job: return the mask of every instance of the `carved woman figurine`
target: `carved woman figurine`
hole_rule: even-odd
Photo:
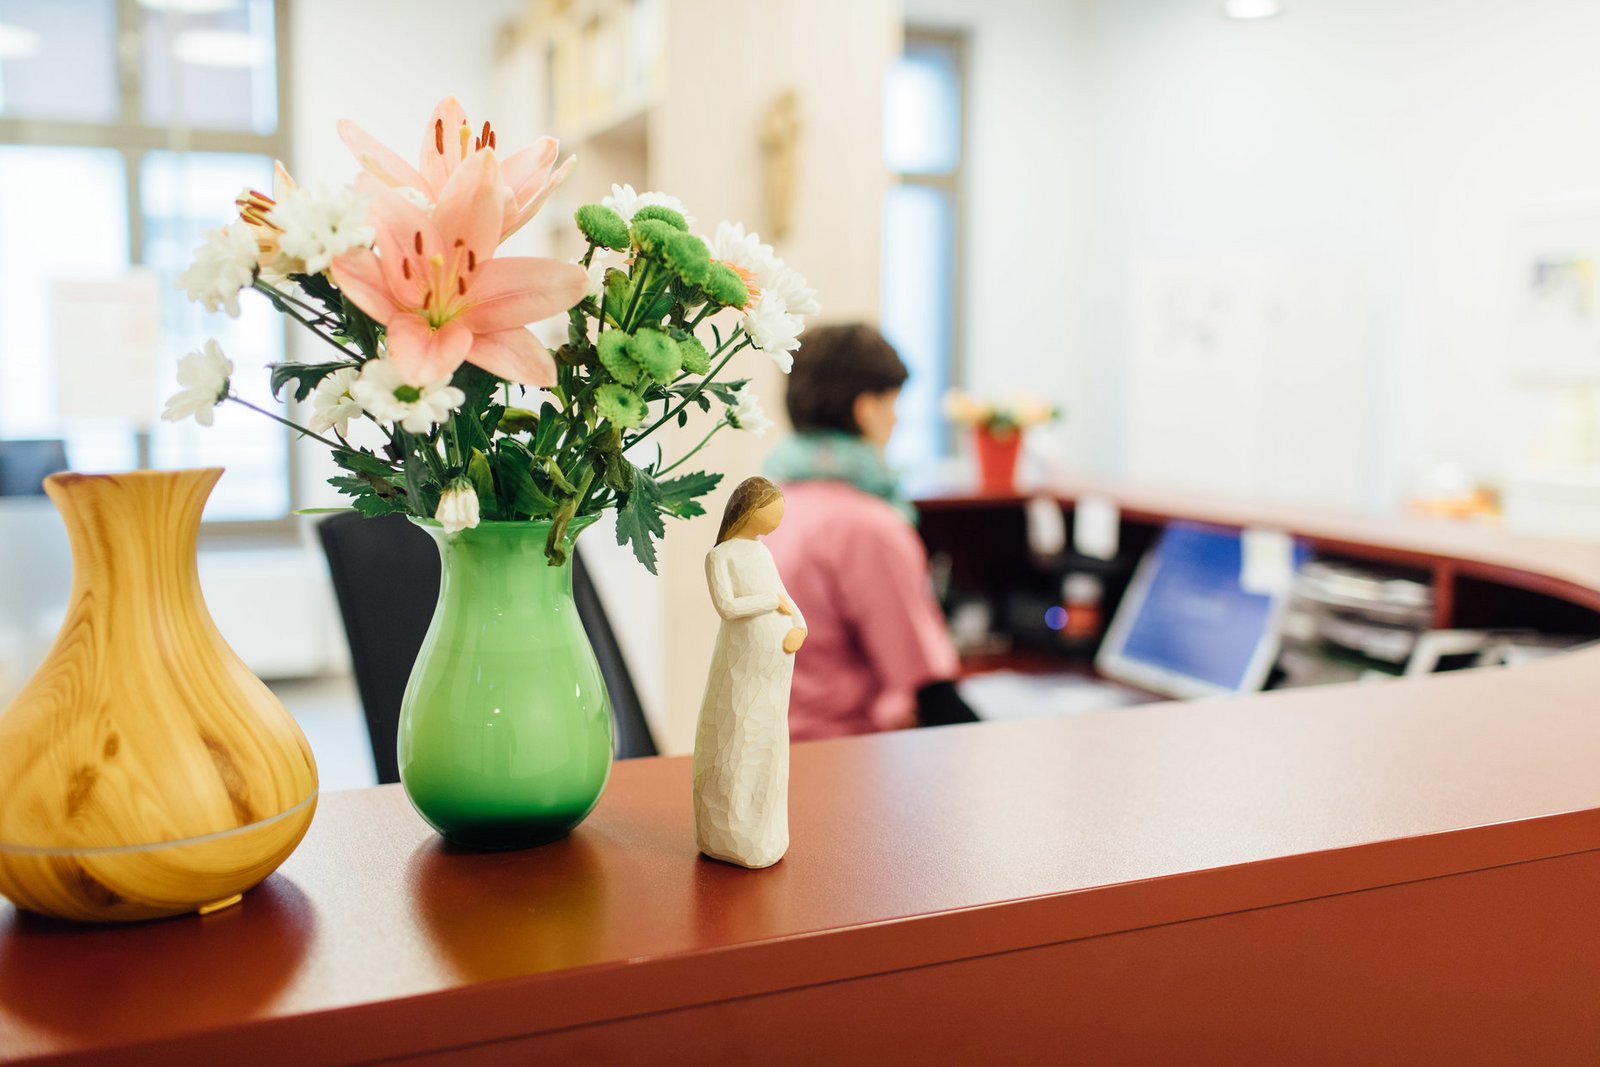
[[[696,844],[709,857],[750,868],[763,868],[778,862],[788,848],[787,793],[789,762],[788,706],[794,658],[806,635],[804,619],[788,597],[769,551],[756,537],[775,531],[784,516],[784,498],[776,485],[763,478],[749,478],[737,487],[728,502],[716,545],[706,556],[707,579],[713,604],[721,620],[696,734],[693,773]]]

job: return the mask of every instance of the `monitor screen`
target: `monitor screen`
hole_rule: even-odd
[[[1246,561],[1241,531],[1176,521],[1168,525],[1155,547],[1147,553],[1118,609],[1096,662],[1102,674],[1174,696],[1203,696],[1259,689],[1264,684],[1276,653],[1278,620],[1287,597],[1287,589],[1271,593],[1251,591],[1243,580]],[[1290,565],[1296,570],[1304,561],[1307,549],[1298,542],[1292,544]]]

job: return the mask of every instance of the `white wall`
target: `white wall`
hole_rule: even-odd
[[[981,388],[994,372],[981,351],[1041,320],[1023,310],[1057,307],[1072,338],[1069,356],[1037,355],[1026,343],[1000,374],[1047,377],[1068,408],[1073,443],[1087,466],[1160,479],[1159,455],[1172,456],[1171,480],[1185,481],[1185,435],[1152,443],[1145,389],[1136,388],[1141,278],[1175,261],[1223,275],[1245,260],[1278,272],[1335,270],[1351,288],[1342,352],[1314,345],[1310,324],[1278,354],[1313,425],[1272,480],[1255,471],[1224,472],[1235,491],[1277,490],[1291,477],[1313,498],[1356,503],[1390,508],[1428,461],[1452,458],[1491,478],[1515,464],[1554,400],[1509,384],[1504,365],[1512,300],[1506,243],[1518,215],[1551,202],[1600,193],[1600,140],[1591,133],[1600,98],[1599,5],[1558,0],[1287,0],[1283,17],[1252,24],[1225,20],[1212,0],[1081,0],[1069,3],[911,1],[909,18],[965,22],[974,34],[968,378]],[[1199,411],[1186,440],[1258,421],[1251,389]],[[1342,369],[1359,378],[1364,403],[1305,383]],[[1058,284],[1056,263],[1084,228],[1082,272]],[[1353,456],[1325,446],[1325,437],[1343,431],[1364,442]],[[1256,450],[1283,447],[1266,424],[1252,431]]]

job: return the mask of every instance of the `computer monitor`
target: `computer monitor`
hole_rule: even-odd
[[[1244,549],[1241,531],[1173,521],[1142,560],[1108,630],[1095,662],[1102,675],[1175,697],[1199,697],[1258,690],[1265,682],[1277,653],[1278,622],[1287,602],[1288,588],[1272,593],[1250,591],[1244,584]],[[1304,544],[1292,543],[1292,566],[1297,570],[1307,554]]]
[[[43,481],[48,475],[66,470],[68,466],[65,445],[62,440],[0,440],[0,496],[44,496]]]

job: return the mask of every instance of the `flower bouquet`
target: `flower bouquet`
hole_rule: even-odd
[[[278,165],[272,195],[247,190],[238,200],[239,220],[209,233],[178,285],[210,310],[237,315],[240,292],[252,288],[326,344],[326,361],[272,365],[271,386],[311,405],[304,425],[256,407],[231,390],[232,365],[214,340],[179,362],[181,392],[170,400],[162,417],[211,423],[213,406],[231,399],[327,444],[342,473],[331,481],[364,516],[403,512],[456,531],[487,521],[550,521],[546,552],[552,564],[565,561],[572,520],[618,509],[617,535],[653,573],[665,518],[697,516],[721,474],[677,471],[712,435],[725,428],[764,430],[768,424],[746,379],[723,376],[742,349],[760,349],[788,371],[806,318],[818,312],[814,291],[741,224],[723,222],[708,240],[690,233],[691,220],[675,197],[614,185],[612,196],[579,209],[574,220],[589,248],[577,263],[496,254],[500,244],[527,223],[572,168],[549,137],[501,159],[491,124],[474,129],[453,97],[439,103],[424,133],[420,161],[414,167],[347,120],[338,129],[364,171],[344,187],[301,187]],[[672,462],[630,459],[653,433],[715,407],[718,416],[700,444]],[[526,326],[565,312],[567,342],[550,352]],[[377,431],[372,444],[359,444],[350,429],[358,422]]]
[[[944,412],[952,422],[972,428],[980,475],[980,486],[987,493],[1012,493],[1015,488],[1015,471],[1020,449],[1022,431],[1050,422],[1059,417],[1059,409],[1034,397],[1020,394],[993,400],[981,400],[960,390],[951,389],[944,398]]]
[[[348,121],[339,130],[363,169],[350,186],[301,188],[279,167],[272,195],[248,191],[238,199],[240,219],[209,234],[179,284],[209,308],[236,314],[241,292],[253,289],[318,338],[326,359],[271,366],[272,388],[310,406],[304,422],[255,408],[328,446],[341,473],[329,480],[363,516],[406,513],[438,542],[444,573],[438,606],[402,700],[398,752],[402,782],[419,813],[450,840],[472,847],[522,847],[559,837],[588,815],[606,782],[612,758],[612,717],[598,666],[574,607],[568,559],[575,537],[605,510],[616,509],[616,537],[653,573],[666,519],[697,516],[722,475],[682,468],[719,430],[763,431],[768,424],[746,379],[726,373],[741,351],[758,348],[788,371],[816,294],[755,235],[727,222],[703,240],[676,198],[617,185],[603,202],[582,206],[573,219],[588,248],[577,262],[497,254],[503,241],[530,220],[570,169],[551,138],[501,158],[493,126],[472,127],[455,99],[445,99],[430,118],[415,168]],[[253,407],[231,389],[232,365],[213,341],[179,363],[180,391],[163,415],[210,423],[214,407],[227,400]],[[669,461],[651,435],[707,413],[714,419],[698,444]],[[551,352],[527,325],[564,315],[565,340]]]

